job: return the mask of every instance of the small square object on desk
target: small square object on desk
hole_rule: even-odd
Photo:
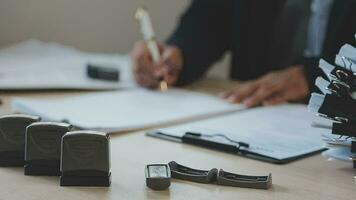
[[[171,181],[171,173],[169,165],[165,164],[149,164],[151,165],[146,165],[145,171],[146,179],[146,186],[154,190],[164,190],[168,188],[169,188]]]
[[[36,116],[20,114],[13,114],[9,115],[5,115],[0,117],[0,166],[19,166],[24,167],[24,157],[25,137],[26,127],[32,123],[40,121],[40,117]]]
[[[111,181],[110,162],[110,148],[109,144],[110,140],[109,134],[101,132],[81,130],[82,131],[74,131],[66,133],[62,138],[61,153],[61,171],[60,186],[102,186],[106,187],[110,186]]]
[[[116,82],[120,81],[120,72],[117,66],[112,66],[92,64],[87,64],[87,74],[89,78],[95,79],[107,81],[112,81]]]
[[[33,175],[56,176],[60,176],[60,166],[61,144],[62,136],[67,132],[71,131],[72,127],[71,125],[66,123],[48,122],[37,122],[28,126],[26,130],[25,143],[25,166],[24,171],[25,175]]]

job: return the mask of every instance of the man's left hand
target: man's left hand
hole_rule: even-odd
[[[301,66],[292,66],[292,67],[282,70],[269,73],[256,80],[246,82],[239,86],[235,89],[222,93],[220,97],[232,103],[242,103],[246,105],[244,106],[251,107],[256,106],[261,104],[264,105],[271,105],[283,103],[289,101],[296,101],[304,99],[309,93],[309,89],[308,84],[303,67]]]

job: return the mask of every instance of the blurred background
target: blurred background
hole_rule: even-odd
[[[166,38],[172,31],[178,17],[183,11],[188,4],[189,0],[168,1],[162,0],[0,0],[0,23],[1,27],[0,36],[0,45],[5,45],[10,43],[17,42],[30,38],[36,38],[47,41],[56,41],[64,44],[71,45],[86,51],[115,52],[124,53],[128,51],[136,40],[140,38],[139,27],[134,18],[134,14],[137,7],[144,5],[148,8],[151,13],[157,34],[158,38]]]
[[[45,41],[53,41],[72,46],[85,51],[116,53],[127,54],[130,50],[135,42],[141,38],[138,24],[134,18],[134,14],[137,7],[144,6],[149,10],[153,21],[157,36],[163,42],[169,35],[173,31],[179,17],[192,0],[189,0],[113,0],[0,0],[0,47],[32,38],[36,38]],[[228,64],[228,56],[221,62],[217,63],[210,72],[210,75],[219,78],[225,78]]]

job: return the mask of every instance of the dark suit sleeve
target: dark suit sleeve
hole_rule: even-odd
[[[202,77],[209,67],[223,55],[229,48],[231,44],[233,9],[233,0],[193,0],[191,5],[181,18],[178,27],[166,43],[175,45],[179,47],[183,53],[184,65],[176,85],[182,85],[190,83]]]
[[[308,84],[311,93],[312,92],[316,92],[320,93],[320,91],[315,85],[315,79],[319,76],[323,76],[326,80],[327,78],[322,71],[318,66],[319,62],[319,58],[304,58],[303,63],[304,70]]]
[[[356,0],[335,0],[333,6],[332,10],[330,14],[329,23],[324,43],[323,52],[321,57],[331,63],[334,63],[335,57],[341,47],[346,43],[350,44],[355,45],[354,35],[356,32],[356,27],[351,19],[356,19]],[[327,78],[318,66],[319,59],[304,59],[304,68],[310,88],[312,92],[320,92],[315,85],[315,80],[318,76],[322,76],[325,78]]]

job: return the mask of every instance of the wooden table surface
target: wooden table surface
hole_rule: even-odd
[[[40,200],[61,199],[80,200],[109,199],[114,200],[125,199],[200,199],[204,200],[231,199],[251,199],[258,200],[279,199],[283,200],[290,199],[302,200],[313,199],[333,200],[338,199],[356,199],[356,180],[354,176],[356,172],[349,163],[334,161],[329,161],[320,154],[284,165],[278,165],[266,163],[216,151],[152,138],[145,136],[143,131],[137,132],[113,134],[111,138],[112,184],[110,188],[64,187],[59,187],[59,177],[23,176],[23,168],[0,168],[0,200]],[[250,189],[201,184],[173,179],[169,190],[157,192],[146,187],[145,182],[144,168],[147,163],[166,163],[174,159],[179,163],[200,169],[221,168],[230,172],[254,175],[265,175],[271,172],[273,179],[273,185],[271,189],[267,190]],[[51,98],[62,96],[75,95],[82,92],[45,92],[0,92],[3,104],[0,108],[0,114],[10,113],[10,96],[21,96]],[[203,81],[189,88],[195,90],[201,90],[211,93],[215,93],[228,86],[223,84],[208,82]],[[235,84],[228,83],[229,87]]]

